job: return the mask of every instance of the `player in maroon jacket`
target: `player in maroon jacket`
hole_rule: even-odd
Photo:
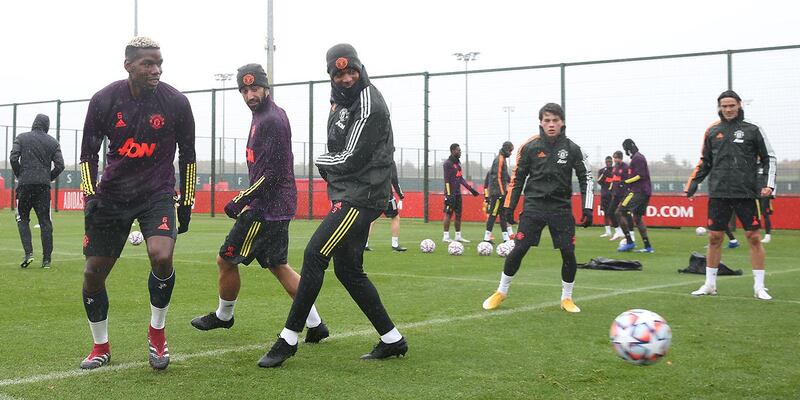
[[[172,258],[177,234],[187,232],[194,198],[196,175],[195,144],[195,125],[189,100],[176,89],[160,81],[163,61],[158,43],[149,38],[136,36],[125,48],[125,67],[129,78],[112,83],[95,94],[89,104],[84,127],[80,160],[82,182],[81,187],[85,197],[85,235],[83,241],[83,251],[86,258],[83,287],[83,300],[94,342],[93,351],[80,363],[82,369],[94,369],[107,364],[111,358],[108,337],[108,317],[109,302],[104,283],[122,251],[134,220],[138,221],[146,241],[150,264],[149,281],[151,318],[148,335],[150,365],[155,369],[166,369],[170,357],[165,337],[165,320],[175,280]],[[109,142],[105,168],[98,183],[98,152],[105,137]],[[176,212],[174,159],[177,147],[179,151],[180,191]]]

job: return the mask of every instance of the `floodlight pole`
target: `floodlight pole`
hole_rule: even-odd
[[[515,111],[515,107],[513,106],[503,106],[503,111],[507,113],[508,121],[508,141],[512,141],[511,140],[510,121],[511,113]]]
[[[465,142],[464,151],[466,155],[465,161],[466,163],[465,173],[468,178],[470,177],[469,170],[469,134],[468,111],[468,62],[475,60],[480,53],[478,52],[469,52],[465,53],[452,53],[459,61],[464,61],[465,69]]]

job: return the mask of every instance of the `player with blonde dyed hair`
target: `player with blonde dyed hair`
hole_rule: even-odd
[[[80,163],[84,199],[85,227],[83,251],[86,258],[82,295],[94,343],[92,351],[79,365],[84,369],[93,369],[108,364],[111,355],[108,333],[108,318],[109,300],[104,283],[122,251],[134,220],[138,222],[146,241],[150,265],[148,284],[150,297],[151,318],[148,332],[149,362],[154,369],[166,369],[170,358],[165,335],[165,320],[175,280],[172,258],[177,234],[188,231],[195,190],[196,174],[195,145],[195,124],[189,101],[181,92],[160,80],[163,60],[158,43],[147,37],[136,37],[125,48],[124,68],[128,73],[127,79],[116,81],[96,93],[90,101],[84,125]],[[98,182],[98,153],[105,137],[109,143],[106,163],[101,182]],[[173,164],[177,147],[179,154],[180,194],[175,197],[175,173]]]

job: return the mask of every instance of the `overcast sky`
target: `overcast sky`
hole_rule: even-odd
[[[345,2],[276,0],[274,6],[275,80],[279,83],[326,79],[324,54],[333,43],[348,42],[355,46],[370,75],[428,71],[435,72],[462,70],[465,64],[454,59],[452,52],[480,51],[480,57],[469,66],[474,69],[800,44],[800,8],[795,1],[547,1],[436,1],[426,0],[386,1],[350,0]],[[0,65],[0,104],[37,100],[87,98],[112,81],[125,78],[123,50],[134,31],[134,0],[30,0],[0,2],[0,46],[3,61]],[[187,1],[139,0],[139,33],[160,41],[165,62],[162,80],[182,90],[221,87],[213,78],[215,72],[235,72],[237,67],[250,62],[266,63],[265,45],[267,0]],[[472,144],[494,152],[508,129],[516,143],[536,130],[536,109],[547,100],[559,101],[557,92],[532,100],[530,107],[518,103],[510,121],[502,111],[503,99],[481,108],[481,99],[514,88],[513,81],[498,85],[497,92],[478,75],[471,75],[470,88],[480,92],[470,95],[470,119],[476,118],[475,135],[484,134],[485,142],[476,135]],[[452,105],[453,126],[445,128],[447,118],[440,118],[441,132],[451,132],[456,138],[438,137],[437,147],[463,136],[463,109],[463,75],[446,82],[446,77],[432,83],[441,85],[438,93],[442,111]],[[279,104],[286,104],[298,141],[307,138],[307,90],[276,92]],[[247,111],[235,91],[227,94],[228,137],[243,137],[248,123]],[[708,87],[709,105],[698,112],[697,137],[714,116],[713,100],[725,84],[724,75]],[[421,80],[417,79],[405,90],[417,92],[414,102],[384,93],[400,120],[404,104],[421,104]],[[64,116],[64,127],[81,128],[85,104]],[[327,87],[317,85],[316,111],[326,108]],[[386,92],[402,91],[403,82],[375,83]],[[209,115],[205,104],[192,98],[195,115]],[[35,106],[20,111],[19,124],[32,119]],[[0,109],[0,125],[11,124],[8,110]],[[479,132],[482,120],[492,120],[485,132]],[[543,77],[557,85],[558,73]],[[591,148],[606,153],[606,147],[592,143]],[[413,138],[414,147],[421,147],[421,141]],[[395,132],[402,144],[404,132]],[[795,62],[785,68],[798,68]]]

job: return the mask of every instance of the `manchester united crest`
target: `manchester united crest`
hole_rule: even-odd
[[[557,155],[559,159],[557,163],[561,164],[565,164],[569,155],[568,151],[566,149],[562,149],[558,151]]]
[[[162,128],[164,126],[165,122],[165,118],[160,114],[155,114],[150,117],[149,122],[149,123],[153,129],[158,130]]]

